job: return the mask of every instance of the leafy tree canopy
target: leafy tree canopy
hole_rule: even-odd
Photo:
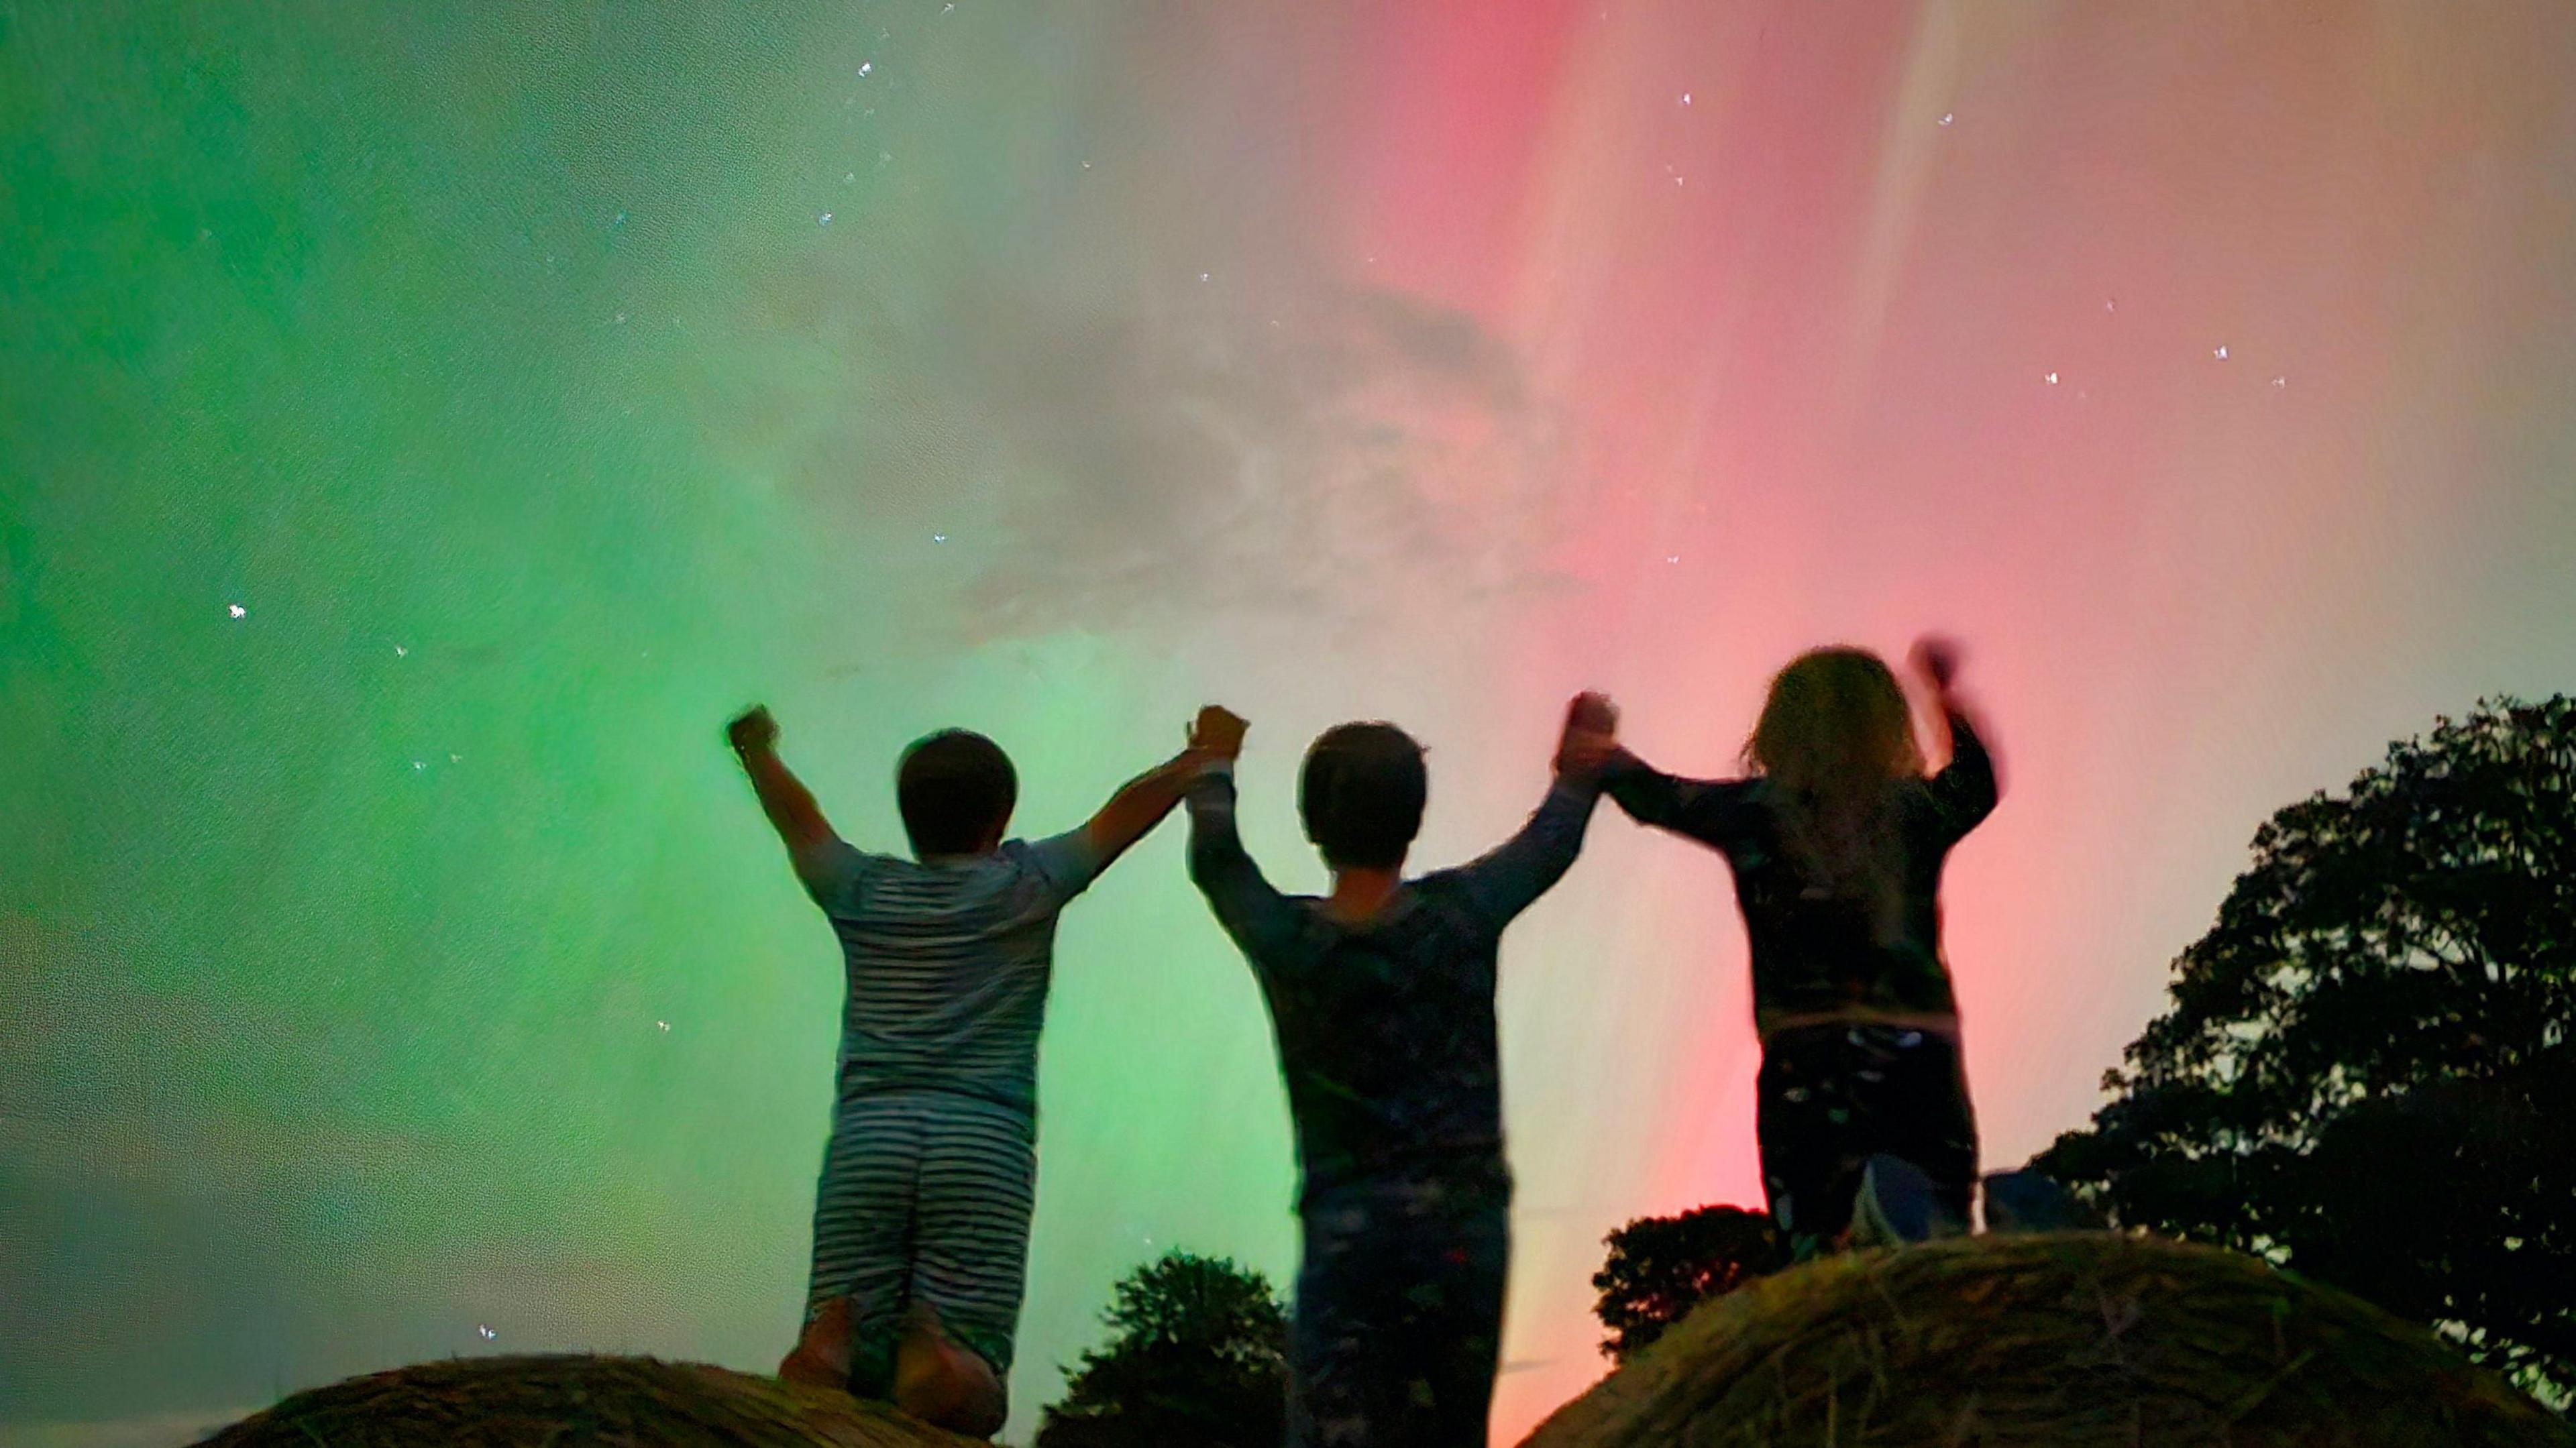
[[[2576,1387],[2576,983],[2576,698],[2498,702],[2397,745],[2342,796],[2318,795],[2280,811],[2255,835],[2253,866],[2236,880],[2214,927],[2176,961],[2170,1009],[2148,1026],[2104,1083],[2115,1099],[2033,1163],[2128,1224],[2248,1250],[2438,1327],[2477,1357],[2563,1405]]]
[[[1592,1283],[1601,1293],[1595,1310],[1607,1330],[1602,1351],[1621,1363],[1650,1343],[1702,1301],[1727,1293],[1788,1264],[1788,1253],[1769,1214],[1729,1206],[1706,1206],[1677,1216],[1637,1219],[1607,1235],[1608,1256]]]
[[[1066,1397],[1046,1411],[1036,1443],[1041,1448],[1274,1448],[1284,1440],[1286,1313],[1265,1276],[1227,1260],[1174,1251],[1136,1269],[1116,1285],[1103,1321],[1112,1333],[1106,1346],[1086,1352],[1069,1378]]]

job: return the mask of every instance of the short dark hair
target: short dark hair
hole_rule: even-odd
[[[1299,805],[1308,838],[1318,846],[1328,866],[1352,868],[1392,868],[1401,864],[1419,829],[1427,795],[1427,775],[1421,746],[1400,728],[1385,722],[1356,722],[1335,726],[1318,737],[1307,753],[1300,777]]]
[[[898,806],[915,854],[923,856],[965,854],[981,848],[1008,820],[1016,802],[1016,773],[1006,753],[989,738],[966,730],[950,728],[917,740],[905,750],[898,765]]]

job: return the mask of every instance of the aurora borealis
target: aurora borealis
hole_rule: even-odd
[[[1424,867],[1480,851],[1536,804],[1564,697],[1609,690],[1640,753],[1676,770],[1729,770],[1770,671],[1807,644],[1958,634],[2006,775],[2003,807],[1952,859],[1946,912],[1988,1165],[2011,1166],[2081,1119],[2271,813],[2483,694],[2563,692],[2576,671],[2576,23],[2564,5],[1915,3],[905,4],[19,4],[0,5],[0,1443],[161,1443],[302,1386],[451,1352],[627,1348],[763,1371],[788,1344],[829,1097],[839,960],[717,739],[727,711],[761,698],[843,834],[892,850],[895,751],[949,722],[990,732],[1019,762],[1022,832],[1068,828],[1216,699],[1254,721],[1242,772],[1247,843],[1286,888],[1322,881],[1293,821],[1293,761],[1329,722],[1393,717],[1432,747]],[[1600,1374],[1588,1279],[1610,1226],[1707,1202],[1757,1203],[1744,946],[1721,866],[1603,810],[1576,869],[1505,941],[1504,1084],[1520,1198],[1500,1442]],[[1292,1270],[1291,1149],[1267,1024],[1251,980],[1185,880],[1172,824],[1066,912],[1042,1063],[1040,1189],[1012,1433],[1023,1439],[1122,1271],[1169,1244]]]

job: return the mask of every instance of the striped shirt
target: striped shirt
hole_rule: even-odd
[[[889,1090],[940,1090],[976,1097],[1034,1115],[1037,1052],[1058,912],[1096,875],[1100,862],[1083,828],[1038,842],[1008,841],[991,855],[918,861],[866,853],[836,839],[803,864],[799,876],[831,922],[844,950],[847,983],[839,1060],[842,1097]]]

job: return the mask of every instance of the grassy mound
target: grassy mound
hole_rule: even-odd
[[[1822,1444],[2101,1445],[2105,1448],[2434,1445],[2576,1445],[2569,1425],[2423,1332],[2347,1295],[2289,1278],[2243,1255],[2109,1233],[1959,1239],[1897,1251],[1855,1254],[1787,1271],[1703,1306],[1632,1362],[1543,1423],[1522,1448],[1777,1448]]]
[[[973,1441],[925,1427],[881,1405],[699,1364],[668,1363],[648,1358],[551,1355],[455,1359],[359,1377],[296,1395],[205,1440],[201,1448],[576,1448],[614,1444],[624,1448],[813,1448],[950,1448]]]

